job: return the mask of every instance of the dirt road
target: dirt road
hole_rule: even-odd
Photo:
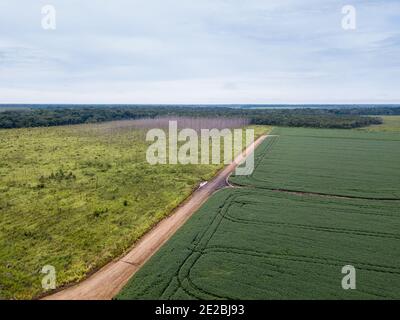
[[[239,163],[245,159],[246,155],[251,153],[267,136],[262,136],[247,148],[246,152],[238,156],[233,163],[224,168],[215,178],[204,186],[197,190],[180,206],[168,217],[164,219],[160,222],[150,231],[138,241],[128,254],[116,261],[111,262],[85,280],[78,284],[46,297],[43,299],[50,300],[108,300],[113,298],[123,287],[128,281],[141,267],[187,220],[213,193],[219,189],[227,186],[227,179]]]

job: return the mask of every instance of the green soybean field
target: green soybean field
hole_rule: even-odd
[[[256,168],[251,176],[232,177],[232,182],[239,185],[255,186],[259,188],[272,189],[279,189],[291,191],[343,196],[379,199],[400,199],[400,135],[395,133],[387,133],[363,132],[352,130],[341,130],[289,128],[276,128],[273,132],[271,137],[261,146],[256,156]]]
[[[277,128],[255,152],[255,169],[252,175],[247,177],[232,177],[230,182],[242,186],[218,191],[203,206],[145,265],[131,280],[116,298],[121,299],[345,299],[400,299],[400,293],[400,189],[400,137],[394,134],[341,130]],[[356,290],[344,290],[342,286],[342,268],[349,265],[356,269]]]

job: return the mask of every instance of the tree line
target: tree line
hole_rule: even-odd
[[[13,128],[53,126],[103,122],[117,120],[152,118],[166,116],[209,117],[236,117],[249,119],[251,124],[298,127],[331,128],[357,128],[382,123],[382,119],[374,115],[400,115],[400,107],[343,108],[329,109],[308,108],[286,109],[267,109],[220,106],[148,106],[124,106],[47,106],[26,108],[20,109],[16,108],[11,110],[7,109],[0,113],[0,128]]]

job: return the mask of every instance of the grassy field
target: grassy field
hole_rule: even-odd
[[[399,133],[400,131],[400,116],[381,116],[379,117],[383,119],[383,124],[379,125],[374,125],[364,128],[359,130],[363,130],[371,132],[395,132]]]
[[[256,151],[256,170],[251,178],[233,177],[231,181],[249,186],[242,188],[223,190],[215,194],[133,278],[116,298],[121,299],[400,299],[400,222],[399,201],[349,198],[355,196],[366,197],[399,198],[400,193],[399,178],[400,167],[399,156],[400,136],[382,133],[335,130],[289,129],[280,128],[273,131],[280,137],[270,137]],[[346,265],[353,265],[357,271],[357,290],[343,290],[341,286],[343,275],[340,270]],[[298,193],[267,190],[268,188],[297,189]],[[348,197],[322,196],[305,192],[340,194]]]
[[[350,130],[277,128],[271,133],[278,136],[268,139],[260,148],[260,152],[257,152],[256,169],[251,176],[233,177],[232,181],[236,184],[254,186],[270,189],[281,189],[304,192],[311,192],[336,195],[372,198],[400,198],[400,135],[393,133],[379,133]]]
[[[31,298],[42,294],[40,269],[45,265],[53,265],[57,270],[57,286],[80,280],[88,273],[100,267],[125,251],[148,230],[187,197],[201,181],[209,180],[223,165],[172,165],[152,166],[147,163],[145,156],[148,145],[144,138],[144,130],[138,130],[123,126],[119,128],[112,125],[103,124],[29,129],[0,130],[0,299],[14,299]],[[266,131],[267,127],[256,127],[256,136]]]

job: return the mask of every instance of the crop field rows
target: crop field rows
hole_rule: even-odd
[[[364,134],[353,131],[294,129],[278,129],[256,150],[256,169],[251,177],[232,177],[231,181],[245,187],[221,190],[212,197],[136,275],[116,299],[393,299],[400,298],[400,248],[399,154],[400,138],[385,134]],[[357,290],[343,290],[341,286],[342,275],[341,270],[346,265],[353,265],[357,271]],[[350,158],[358,164],[349,168],[343,165]],[[359,187],[347,176],[351,174],[358,178]],[[378,158],[383,167],[373,166]],[[306,168],[316,167],[317,173]],[[279,192],[286,189],[297,193]],[[337,177],[338,170],[344,173]],[[368,148],[371,152],[365,158]],[[367,184],[374,179],[374,184]]]
[[[256,169],[251,176],[235,177],[231,179],[233,183],[244,186],[254,186],[258,188],[274,189],[349,197],[379,199],[400,199],[400,193],[399,183],[400,179],[399,167],[400,151],[400,135],[391,133],[379,133],[335,130],[278,128],[274,130],[275,137],[271,137],[268,142],[261,146],[256,158]]]
[[[383,204],[372,199],[366,204],[364,200],[350,199],[343,201],[285,194],[269,191],[244,189],[229,189],[218,192],[138,274],[130,285],[120,296],[130,298],[195,299],[242,299],[317,298],[322,296],[326,298],[375,298],[384,297],[395,298],[400,284],[400,258],[397,253],[400,242],[399,216],[392,214],[399,204],[388,201]],[[340,285],[342,266],[349,264],[357,266],[360,287],[354,292],[344,291]]]

